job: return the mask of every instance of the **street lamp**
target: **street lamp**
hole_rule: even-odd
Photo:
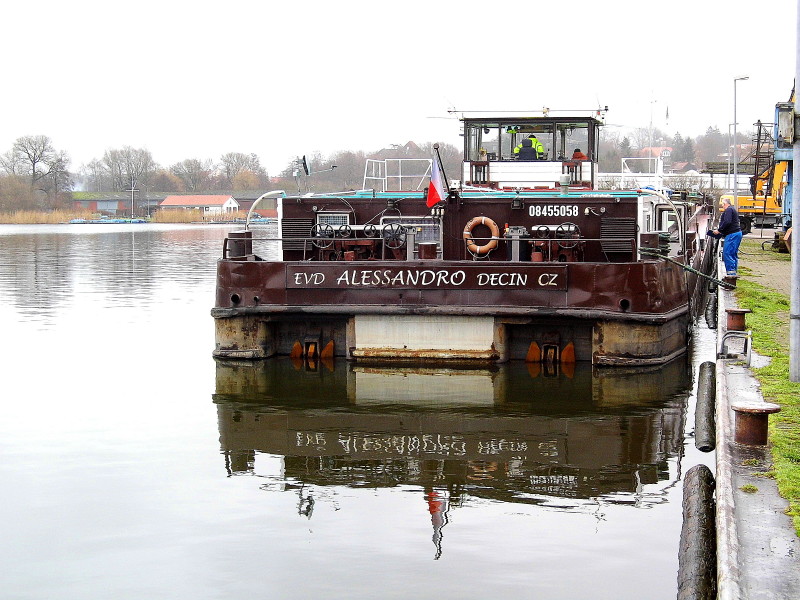
[[[750,76],[744,76],[742,77],[734,78],[734,108],[733,131],[733,181],[734,207],[738,209],[738,168],[737,145],[737,82],[748,80]]]
[[[727,169],[726,174],[726,188],[732,189],[731,182],[732,154],[732,131],[733,123],[729,123],[727,132],[728,150],[726,154]]]

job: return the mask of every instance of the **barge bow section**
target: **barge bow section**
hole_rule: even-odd
[[[634,263],[515,263],[425,260],[396,263],[365,261],[347,262],[224,260],[218,262],[216,307],[212,310],[216,328],[215,358],[260,359],[278,355],[315,358],[340,357],[356,361],[427,361],[502,362],[517,358],[533,363],[563,363],[587,361],[600,365],[643,365],[664,363],[684,352],[691,320],[682,268],[664,261],[638,261]]]

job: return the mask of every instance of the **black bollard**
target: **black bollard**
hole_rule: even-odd
[[[714,492],[715,484],[713,475],[707,466],[701,464],[693,467],[685,475],[683,487],[683,521],[680,538],[677,600],[716,600],[716,537]]]
[[[715,439],[716,435],[715,420],[716,382],[715,372],[716,366],[714,362],[707,361],[700,365],[698,375],[698,384],[695,417],[695,445],[701,452],[709,452],[715,449]]]

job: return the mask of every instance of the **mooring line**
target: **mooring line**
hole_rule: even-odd
[[[659,252],[649,248],[640,248],[639,253],[645,255],[662,259],[672,263],[686,270],[704,278],[726,289],[730,290],[735,289],[736,286],[708,275],[700,271],[664,255],[660,254]]]

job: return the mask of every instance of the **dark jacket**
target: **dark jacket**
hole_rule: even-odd
[[[529,161],[532,160],[538,160],[542,158],[544,151],[543,144],[538,139],[529,137],[522,140],[522,142],[513,150],[519,160]]]
[[[720,233],[721,236],[725,236],[729,234],[741,231],[738,213],[734,207],[729,205],[722,213],[717,229]]]

